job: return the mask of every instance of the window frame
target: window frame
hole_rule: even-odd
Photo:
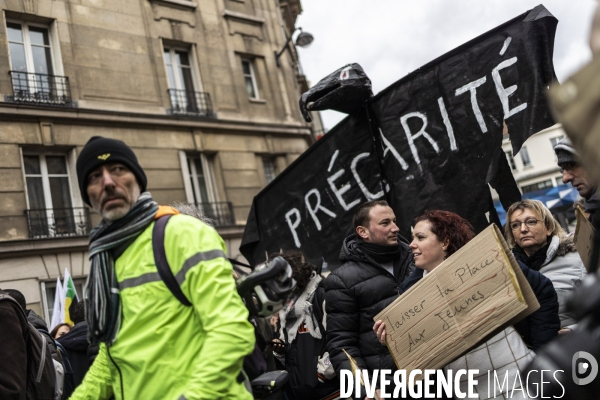
[[[256,79],[256,75],[254,67],[254,60],[247,58],[241,58],[242,68],[242,75],[244,79],[244,86],[249,99],[256,100],[260,99],[260,94],[257,83]],[[249,78],[250,79],[255,96],[255,97],[250,96],[250,93],[248,93],[248,88],[245,81]],[[250,73],[248,75],[244,71],[244,63],[248,63]]]
[[[195,47],[194,45],[190,45],[178,44],[174,45],[161,43],[163,51],[162,53],[163,63],[165,70],[165,74],[168,89],[182,90],[187,91],[185,87],[181,86],[178,75],[174,73],[174,76],[176,87],[171,87],[170,85],[167,67],[167,61],[164,54],[168,48],[172,61],[174,59],[175,51],[186,52],[190,63],[190,69],[192,80],[192,84],[193,86],[192,91],[197,92],[203,92],[202,83],[199,71],[196,54]],[[173,63],[170,63],[173,67]]]
[[[78,217],[77,212],[80,212],[79,217],[79,222],[89,224],[91,224],[89,212],[85,207],[80,194],[78,186],[74,186],[75,182],[72,177],[76,175],[76,167],[77,153],[75,148],[62,150],[58,149],[52,149],[52,151],[44,151],[37,148],[19,147],[19,156],[21,160],[21,173],[24,184],[25,204],[25,212],[32,210],[32,205],[29,198],[29,192],[27,186],[27,177],[24,158],[26,156],[45,156],[58,156],[63,157],[66,164],[66,173],[72,213],[74,220]],[[43,210],[56,210],[52,202],[52,196],[49,187],[48,173],[42,177],[43,202],[45,207]],[[29,236],[29,239],[39,239],[57,237],[63,237],[78,236],[80,231],[85,231],[88,235],[92,226],[88,225],[86,228],[76,229],[72,232],[63,233],[47,234]],[[48,227],[53,225],[54,218],[56,217],[56,211],[50,212],[45,211],[48,222]],[[37,214],[34,213],[29,216],[35,219]],[[50,174],[54,176],[65,176],[62,174]],[[48,204],[52,204],[52,207],[48,208]],[[70,215],[69,213],[63,214],[58,215]],[[33,234],[30,228],[29,234]],[[84,214],[82,219],[81,212]],[[40,164],[40,173],[42,168]]]
[[[516,163],[514,159],[514,157],[512,153],[512,150],[508,150],[504,151],[506,157],[509,165],[512,171],[516,171],[517,169]]]
[[[32,74],[37,74],[33,65],[33,57],[29,31],[29,27],[41,28],[47,30],[48,35],[52,73],[47,76],[65,78],[65,79],[54,78],[56,94],[57,97],[67,96],[70,100],[71,95],[69,86],[64,87],[64,83],[59,84],[55,82],[68,82],[68,77],[65,77],[62,61],[61,44],[58,35],[57,21],[47,19],[47,22],[32,21],[24,16],[19,15],[6,11],[5,28],[8,32],[8,24],[16,24],[20,25],[22,31],[27,71],[18,71],[13,68],[13,56],[10,51],[10,43],[7,32],[6,42],[10,71]],[[28,82],[28,90],[37,93],[39,88],[36,83],[35,75],[29,75]],[[15,89],[15,82],[12,80],[13,90]],[[43,103],[43,101],[35,101],[35,103]],[[38,18],[43,20],[46,18]]]
[[[519,152],[523,166],[523,167],[527,167],[532,166],[531,158],[529,154],[526,146],[522,146],[522,147]]]
[[[161,54],[165,76],[168,96],[171,107],[167,112],[171,111],[175,114],[201,114],[212,115],[212,109],[209,94],[204,92],[198,60],[198,55],[195,44],[189,44],[161,38],[160,43],[162,51]],[[191,78],[191,88],[185,88],[185,82],[181,82],[175,68],[182,68],[173,63],[175,57],[175,52],[183,52],[187,53]],[[173,78],[175,87],[171,85],[169,78],[168,65],[170,65],[173,72]],[[168,51],[171,62],[169,64],[165,55]]]
[[[554,183],[553,183],[552,179],[547,179],[545,180],[526,185],[520,187],[521,191],[523,194],[554,187]],[[539,188],[541,187],[538,186],[544,183],[544,187]],[[530,189],[535,186],[535,189],[531,190]]]
[[[22,170],[25,186],[26,202],[27,210],[31,209],[29,194],[27,188],[27,177],[33,175],[28,175],[25,170],[25,161],[24,157],[31,156],[35,156],[39,157],[40,163],[40,173],[42,180],[42,186],[44,193],[44,203],[47,209],[53,209],[49,177],[63,177],[66,175],[71,203],[71,208],[75,208],[80,206],[73,194],[74,190],[73,189],[71,177],[70,159],[69,155],[61,152],[47,152],[31,151],[25,149],[21,151],[21,160]],[[59,156],[64,158],[66,170],[66,174],[52,174],[48,174],[46,159],[46,156]],[[33,176],[37,177],[37,174]]]
[[[279,174],[277,166],[277,162],[276,157],[268,156],[262,156],[261,159],[262,159],[263,167],[263,172],[265,180],[266,185],[270,184],[278,175]],[[267,173],[267,163],[270,163],[270,168],[272,173],[272,177],[273,178],[269,179],[269,175]]]
[[[54,60],[58,57],[55,53],[55,46],[53,38],[53,33],[52,24],[47,24],[33,23],[28,21],[9,18],[6,22],[5,26],[8,31],[8,24],[17,24],[21,25],[23,36],[23,44],[25,48],[25,58],[27,69],[26,73],[36,73],[33,63],[33,57],[32,46],[29,33],[29,27],[31,26],[37,28],[46,29],[48,33],[49,46],[51,58],[50,63],[52,67],[52,73],[48,75],[54,76],[58,75],[58,70],[60,69],[62,74],[62,68],[57,68],[58,63]],[[10,50],[10,41],[7,34],[7,39],[9,59],[10,68],[13,70],[12,57]]]
[[[194,185],[193,179],[197,179],[198,175],[195,169],[195,163],[189,161],[199,158],[203,169],[205,186],[209,203],[216,203],[220,201],[219,199],[218,190],[216,183],[216,177],[214,167],[214,156],[206,153],[187,153],[184,151],[179,151],[180,162],[184,181],[184,187],[186,194],[187,202],[193,204],[198,204],[196,199],[201,199],[202,197],[200,193],[198,184]]]

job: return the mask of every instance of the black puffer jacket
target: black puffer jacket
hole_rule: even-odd
[[[398,236],[402,251],[400,257],[394,262],[394,276],[358,248],[356,233],[345,238],[339,260],[345,263],[329,275],[325,281],[327,324],[327,348],[332,363],[339,377],[339,369],[350,369],[350,364],[342,349],[344,349],[354,358],[361,369],[396,369],[393,359],[386,347],[381,345],[372,329],[374,324],[373,317],[394,301],[398,296],[401,283],[414,269],[413,256],[405,238]]]
[[[80,385],[91,364],[87,354],[89,344],[87,339],[88,327],[86,321],[80,321],[68,333],[56,339],[67,350],[71,367],[73,371],[73,378],[74,388]]]
[[[26,397],[27,379],[27,342],[29,339],[29,330],[27,321],[22,309],[8,294],[0,289],[0,352],[2,360],[0,363],[0,399],[7,400],[24,400]]]
[[[519,265],[537,298],[540,304],[540,308],[529,316],[513,325],[524,339],[525,343],[529,346],[536,352],[544,345],[557,336],[560,328],[559,307],[557,293],[552,284],[551,280],[546,277],[541,273],[528,268],[524,263],[518,262]]]

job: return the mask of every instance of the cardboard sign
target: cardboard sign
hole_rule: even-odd
[[[592,225],[585,215],[582,209],[578,205],[575,212],[577,220],[577,224],[575,233],[574,240],[578,253],[588,272],[590,271],[590,261],[593,248],[595,231]]]
[[[493,224],[478,235],[466,245],[430,272],[420,281],[373,319],[386,321],[387,345],[399,369],[406,369],[408,374],[415,369],[436,369],[442,367],[466,352],[487,336],[499,328],[518,321],[539,308],[539,303],[497,227]]]

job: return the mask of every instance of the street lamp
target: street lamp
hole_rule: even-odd
[[[274,52],[277,67],[281,67],[280,66],[279,58],[285,51],[288,47],[289,44],[292,39],[294,33],[298,30],[300,30],[300,34],[297,36],[295,44],[300,47],[305,47],[311,44],[314,38],[311,34],[307,32],[303,32],[301,27],[297,27],[292,33],[287,39],[287,40],[280,52]]]

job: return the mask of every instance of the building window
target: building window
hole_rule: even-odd
[[[242,67],[245,84],[248,96],[251,99],[258,99],[259,97],[256,81],[255,75],[253,67],[252,62],[248,60],[242,60]]]
[[[235,223],[232,204],[229,202],[219,201],[216,186],[216,180],[214,170],[214,157],[202,153],[193,155],[189,155],[180,151],[180,157],[184,178],[184,185],[188,202],[194,204],[201,209],[205,216],[212,220],[213,225],[218,226],[234,225]]]
[[[553,138],[550,139],[552,148],[554,148],[558,143],[558,142],[564,138],[564,135],[563,135]]]
[[[510,150],[505,152],[507,160],[510,166],[511,170],[515,170],[517,169],[516,166],[512,152],[512,150]]]
[[[177,114],[196,114],[206,116],[212,116],[212,104],[209,94],[201,91],[199,80],[196,76],[196,67],[193,63],[194,58],[191,53],[186,50],[171,48],[164,48],[164,58],[168,84],[169,95],[172,107],[171,112]]]
[[[196,156],[188,156],[188,161],[189,175],[193,191],[194,203],[197,204],[205,204],[217,201],[217,199],[213,184],[214,180],[214,175],[212,165],[212,160],[204,154],[200,154]]]
[[[35,73],[49,75],[53,75],[54,71],[48,29],[31,25],[24,23],[19,23],[7,22],[7,30],[11,63],[11,69],[14,71]]]
[[[164,56],[169,88],[187,91],[194,91],[195,88],[192,69],[188,52],[171,48],[164,48]]]
[[[523,146],[520,151],[519,153],[521,157],[522,162],[524,167],[530,166],[531,164],[530,156],[529,156],[527,148],[524,146]]]
[[[547,188],[553,187],[552,180],[549,179],[544,181],[524,186],[521,187],[522,192],[523,194]]]
[[[62,155],[36,154],[23,154],[23,161],[28,203],[27,217],[30,237],[35,238],[62,236],[83,236],[88,234],[90,229],[89,211],[85,208],[73,208],[69,177],[66,157]]]
[[[563,181],[562,180],[562,176],[560,176],[555,178],[556,184],[556,186],[564,185]]]
[[[268,184],[274,180],[277,175],[277,170],[276,166],[275,159],[271,157],[262,157],[264,173],[266,184]]]
[[[50,32],[48,28],[21,22],[7,22],[7,31],[11,69],[10,73],[13,86],[14,95],[10,96],[9,100],[16,101],[40,103],[55,105],[71,105],[69,81],[67,77],[55,75],[55,61],[53,57]]]

